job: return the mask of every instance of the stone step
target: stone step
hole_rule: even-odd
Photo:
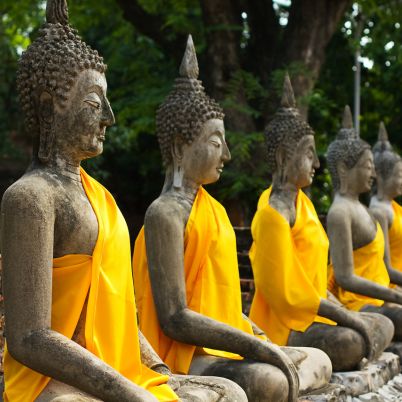
[[[308,394],[298,398],[298,402],[305,402],[309,401],[318,402],[347,402],[347,398],[346,394],[345,387],[339,384],[329,384],[323,388],[314,391]]]
[[[362,370],[346,372],[336,372],[332,374],[331,383],[344,385],[347,396],[354,397],[375,398],[369,395],[371,393],[379,394],[375,396],[380,396],[380,389],[394,379],[399,383],[396,378],[400,372],[400,368],[399,357],[393,353],[385,352],[376,361],[372,362]],[[371,399],[356,399],[358,401],[363,400],[371,401]],[[402,401],[402,392],[399,400]],[[350,401],[355,401],[354,399],[347,399]],[[377,399],[372,399],[374,402]]]

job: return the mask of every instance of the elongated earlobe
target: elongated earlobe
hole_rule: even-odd
[[[53,143],[54,139],[54,130],[52,129],[54,118],[54,106],[53,99],[50,93],[43,91],[39,99],[39,117],[40,135],[38,157],[41,162],[45,163],[49,161],[52,150]]]

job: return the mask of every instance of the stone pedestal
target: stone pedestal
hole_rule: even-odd
[[[400,362],[402,362],[402,342],[392,342],[389,347],[384,351],[386,352],[390,352],[396,354],[398,357],[399,355]]]
[[[312,392],[305,396],[299,397],[298,402],[305,402],[309,401],[318,402],[347,402],[347,398],[345,388],[343,385],[337,384],[329,384],[325,387]]]
[[[380,402],[397,401],[402,401],[402,377],[400,374],[400,368],[399,357],[392,353],[384,352],[377,361],[371,363],[363,370],[347,372],[336,372],[332,374],[331,383],[340,384],[345,387],[348,402],[357,402],[362,401],[371,402],[382,401]]]

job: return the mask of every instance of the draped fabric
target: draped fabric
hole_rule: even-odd
[[[84,189],[96,215],[99,227],[98,238],[92,255],[67,255],[53,260],[51,328],[71,339],[80,317],[87,295],[88,299],[85,327],[86,348],[95,355],[133,382],[145,388],[156,396],[159,401],[178,401],[178,397],[166,383],[168,378],[148,369],[141,362],[131,265],[130,244],[128,231],[125,221],[112,196],[108,191],[81,169],[81,177]],[[4,398],[6,402],[30,402],[35,400],[51,379],[32,370],[13,359],[6,349],[4,360],[5,389]]]
[[[376,235],[372,242],[364,246],[353,251],[354,274],[383,286],[389,287],[390,283],[389,275],[384,262],[384,237],[383,232],[379,223],[377,223],[377,230]],[[364,306],[369,304],[379,306],[383,305],[384,301],[344,290],[336,282],[332,262],[329,266],[329,288],[348,309],[358,311]]]
[[[296,218],[294,226],[291,228],[288,221],[275,209],[268,203],[271,192],[271,187],[262,193],[258,203],[257,211],[252,222],[253,243],[249,254],[253,270],[256,289],[250,312],[250,318],[263,329],[271,340],[280,345],[286,345],[291,330],[304,331],[314,322],[320,322],[332,325],[337,325],[332,321],[317,315],[321,299],[326,299],[327,285],[328,239],[309,198],[300,189],[297,195],[296,206]]]
[[[391,204],[394,212],[394,218],[391,226],[389,229],[389,242],[391,262],[391,266],[395,269],[402,271],[402,208],[399,204],[394,201],[393,200]]]
[[[253,335],[250,323],[243,317],[242,312],[240,282],[238,268],[235,234],[225,210],[223,206],[210,196],[204,188],[200,187],[196,197],[185,229],[184,244],[184,266],[187,306],[194,311]],[[176,373],[187,374],[193,357],[196,350],[195,346],[176,341],[166,336],[161,329],[158,319],[152,294],[148,270],[144,229],[143,227],[136,239],[133,258],[134,280],[139,316],[140,328],[158,354],[169,366]],[[232,353],[202,348],[202,353],[234,359],[242,358]]]

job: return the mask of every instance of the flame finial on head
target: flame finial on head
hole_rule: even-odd
[[[197,58],[193,41],[191,34],[188,37],[188,38],[184,55],[179,70],[180,76],[184,78],[188,78],[197,79],[199,74],[199,70]]]
[[[347,129],[354,129],[353,122],[352,114],[349,106],[347,104],[344,109],[344,111],[342,121],[342,128]]]
[[[281,102],[281,106],[285,108],[296,108],[296,103],[294,94],[290,79],[289,74],[286,72],[284,80],[282,97]]]
[[[381,121],[379,126],[378,139],[379,142],[385,142],[389,141],[388,134],[385,126],[383,122]]]
[[[68,25],[69,20],[68,13],[67,0],[47,0],[46,13],[46,22],[54,24],[59,23],[62,25]]]
[[[349,106],[347,104],[344,109],[342,120],[341,127],[336,138],[338,140],[352,140],[358,138],[358,136],[354,128],[352,114]]]

